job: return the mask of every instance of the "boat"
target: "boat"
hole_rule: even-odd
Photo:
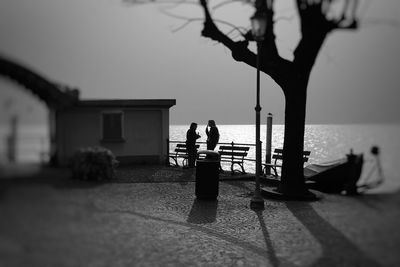
[[[310,164],[303,168],[303,172],[307,188],[322,192],[329,193],[346,194],[350,195],[359,194],[357,184],[360,179],[364,160],[363,158],[363,154],[356,154],[350,153],[345,157],[332,161],[321,163]],[[267,175],[263,177],[263,181],[270,186],[275,186],[279,187],[281,180],[281,176],[271,175]]]
[[[350,195],[364,193],[369,190],[376,188],[382,184],[385,180],[379,156],[380,150],[378,146],[373,146],[370,151],[374,159],[375,164],[372,166],[367,174],[363,176],[362,182],[359,181],[361,176],[364,161],[363,154],[353,154],[352,149],[349,154],[344,158],[329,162],[309,165],[304,168],[304,177],[309,188],[329,193],[344,193]],[[376,176],[371,175],[375,172]]]
[[[363,175],[362,183],[360,180],[364,162],[364,158],[363,154],[353,154],[352,149],[345,157],[331,161],[322,163],[310,164],[305,167],[303,172],[307,187],[310,189],[328,193],[352,195],[357,195],[380,186],[384,181],[384,177],[379,156],[379,148],[375,146],[371,148],[371,153],[375,159],[375,163],[372,167],[367,175]],[[279,188],[280,180],[280,176],[268,175],[263,176],[263,182],[269,186],[271,186]],[[276,190],[271,190],[266,187],[261,189],[269,195],[278,194]],[[375,179],[371,179],[374,172],[378,175]]]
[[[309,164],[304,169],[304,176],[308,187],[322,192],[331,193],[359,194],[357,184],[361,175],[363,163],[364,163],[363,154],[353,154],[352,151],[346,157],[336,160],[328,162],[316,164]]]

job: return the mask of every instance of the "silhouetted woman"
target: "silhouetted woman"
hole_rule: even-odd
[[[191,168],[195,167],[195,163],[197,151],[196,146],[196,140],[201,137],[197,132],[196,134],[197,124],[197,123],[192,122],[189,129],[186,134],[186,145],[188,156],[188,164],[189,168]]]
[[[214,120],[209,120],[206,128],[207,140],[207,150],[214,150],[219,141],[219,137],[220,137],[218,129]],[[207,128],[210,127],[210,130]]]

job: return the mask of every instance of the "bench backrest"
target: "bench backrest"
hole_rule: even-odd
[[[251,148],[250,147],[240,146],[220,146],[219,149],[222,150],[240,151],[247,151]]]
[[[221,156],[229,156],[233,158],[234,157],[239,157],[243,158],[247,156],[248,152],[246,152],[250,149],[249,147],[239,146],[220,146],[218,151]]]
[[[283,149],[278,148],[274,149],[274,152],[272,156],[272,159],[274,159],[276,164],[277,159],[278,160],[282,160],[283,158]],[[307,162],[311,153],[311,151],[303,151],[303,161],[304,163]]]
[[[174,151],[178,153],[180,152],[185,153],[187,152],[186,144],[184,143],[177,143]],[[196,149],[197,149],[201,146],[199,145],[195,145]]]

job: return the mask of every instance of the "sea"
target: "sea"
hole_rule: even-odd
[[[348,124],[344,125],[306,125],[304,149],[311,152],[308,164],[325,162],[345,157],[351,150],[356,154],[363,153],[365,160],[361,179],[373,179],[377,176],[375,159],[370,152],[371,146],[378,146],[381,152],[379,156],[385,180],[381,187],[382,191],[395,191],[400,190],[400,124]],[[49,149],[49,136],[47,127],[40,125],[21,125],[19,129],[17,151],[17,162],[39,163],[44,160],[43,156]],[[217,125],[220,133],[220,143],[227,143],[246,144],[251,147],[248,155],[249,159],[255,159],[255,125]],[[186,132],[190,126],[187,125],[170,125],[170,152],[174,147],[174,142],[183,142],[186,138]],[[7,164],[7,137],[10,130],[5,126],[0,126],[0,164]],[[284,125],[272,125],[272,149],[283,147]],[[206,135],[205,131],[206,125],[198,125],[197,131],[201,135],[200,142],[200,149],[205,149]],[[266,125],[261,125],[262,160],[265,161]],[[254,173],[255,167],[254,161],[248,161],[245,165],[246,172]]]

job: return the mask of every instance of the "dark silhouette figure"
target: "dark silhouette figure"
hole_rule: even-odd
[[[218,129],[214,120],[209,120],[206,128],[207,140],[207,150],[214,150],[219,141],[219,137],[220,137]],[[210,131],[209,129],[210,127]]]
[[[201,137],[196,131],[197,127],[197,123],[192,122],[186,134],[186,146],[188,157],[188,167],[191,168],[195,167],[195,163],[197,151],[196,146],[196,140]]]

